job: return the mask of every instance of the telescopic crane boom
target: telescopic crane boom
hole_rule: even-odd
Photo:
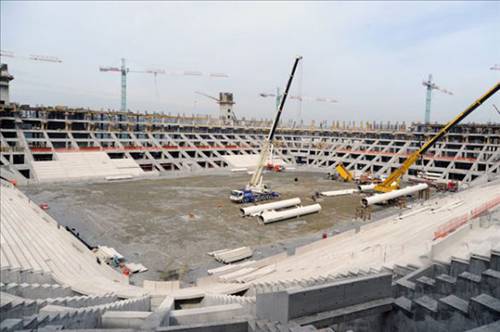
[[[389,175],[386,180],[375,187],[375,191],[382,192],[389,192],[399,187],[399,183],[402,177],[415,162],[429,149],[453,127],[466,117],[493,95],[500,89],[500,82],[499,82],[482,96],[474,102],[465,110],[443,127],[439,132],[416,151],[411,154],[405,161],[401,167]]]
[[[297,56],[296,58],[289,78],[283,95],[280,101],[280,104],[270,131],[267,139],[264,143],[261,152],[258,165],[247,187],[249,189],[262,190],[262,174],[268,158],[270,149],[280,118],[282,112],[293,80],[295,72],[297,68],[299,62],[302,58],[302,56]]]

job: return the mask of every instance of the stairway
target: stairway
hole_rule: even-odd
[[[464,331],[493,323],[500,319],[500,252],[492,251],[489,257],[472,254],[468,260],[457,258],[452,258],[449,264],[435,263],[393,283],[393,293],[396,298],[393,311],[389,320],[392,326],[407,326],[410,331]]]

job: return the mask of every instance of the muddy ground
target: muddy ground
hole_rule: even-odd
[[[323,209],[320,213],[265,225],[258,223],[257,218],[241,218],[238,205],[230,202],[228,198],[230,190],[242,187],[248,180],[248,174],[226,174],[174,179],[155,179],[110,183],[76,183],[39,185],[21,188],[36,203],[49,203],[48,213],[63,225],[76,228],[82,238],[92,245],[105,245],[113,247],[130,261],[143,263],[151,271],[134,276],[138,284],[141,279],[166,279],[179,276],[188,282],[201,274],[209,267],[218,266],[207,253],[219,249],[249,246],[255,249],[255,258],[267,256],[317,239],[324,229],[341,231],[359,226],[362,222],[353,220],[355,208],[359,206],[359,195],[323,199],[320,203]],[[300,197],[305,205],[313,203],[312,194],[317,191],[351,188],[355,185],[327,180],[323,174],[292,172],[266,174],[267,183],[282,194],[282,198]]]

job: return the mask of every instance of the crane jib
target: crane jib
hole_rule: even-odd
[[[287,83],[286,88],[280,102],[280,105],[275,119],[268,137],[268,141],[271,142],[273,138],[278,124],[280,119],[281,114],[283,110],[285,102],[287,98],[291,84],[293,80],[294,75],[299,62],[302,58],[301,56],[297,56],[295,60],[292,70],[291,74]]]
[[[500,88],[500,83],[497,83],[495,86],[474,102],[465,110],[461,113],[454,119],[448,123],[445,127],[443,127],[439,133],[426,143],[422,147],[419,152],[423,154],[438,140],[448,132],[451,128],[457,124],[466,117],[478,107],[484,103],[488,99],[496,93]]]

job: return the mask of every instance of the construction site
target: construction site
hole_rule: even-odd
[[[211,102],[218,115],[133,111],[128,104],[130,74],[153,77],[158,95],[157,75],[210,78],[210,84],[229,78],[227,73],[136,68],[123,58],[120,66],[99,66],[92,75],[120,76],[120,110],[84,107],[28,105],[11,100],[17,78],[9,72],[11,59],[56,67],[64,62],[56,56],[22,55],[1,49],[0,84],[0,331],[195,331],[210,332],[313,331],[336,332],[401,331],[457,331],[480,332],[500,331],[500,122],[467,122],[471,117],[492,107],[497,112],[499,81],[489,86],[481,83],[482,92],[456,110],[447,121],[431,122],[432,96],[449,97],[455,93],[436,84],[431,74],[419,84],[420,92],[425,91],[425,112],[422,122],[373,121],[377,116],[361,121],[326,120],[306,122],[286,116],[292,101],[323,105],[340,103],[336,98],[307,97],[292,88],[301,84],[302,56],[291,56],[281,72],[282,85],[274,93],[264,92],[253,97],[276,100],[266,120],[238,113],[238,93],[225,91],[216,94],[195,90],[194,94]],[[500,70],[495,64],[490,71]]]

